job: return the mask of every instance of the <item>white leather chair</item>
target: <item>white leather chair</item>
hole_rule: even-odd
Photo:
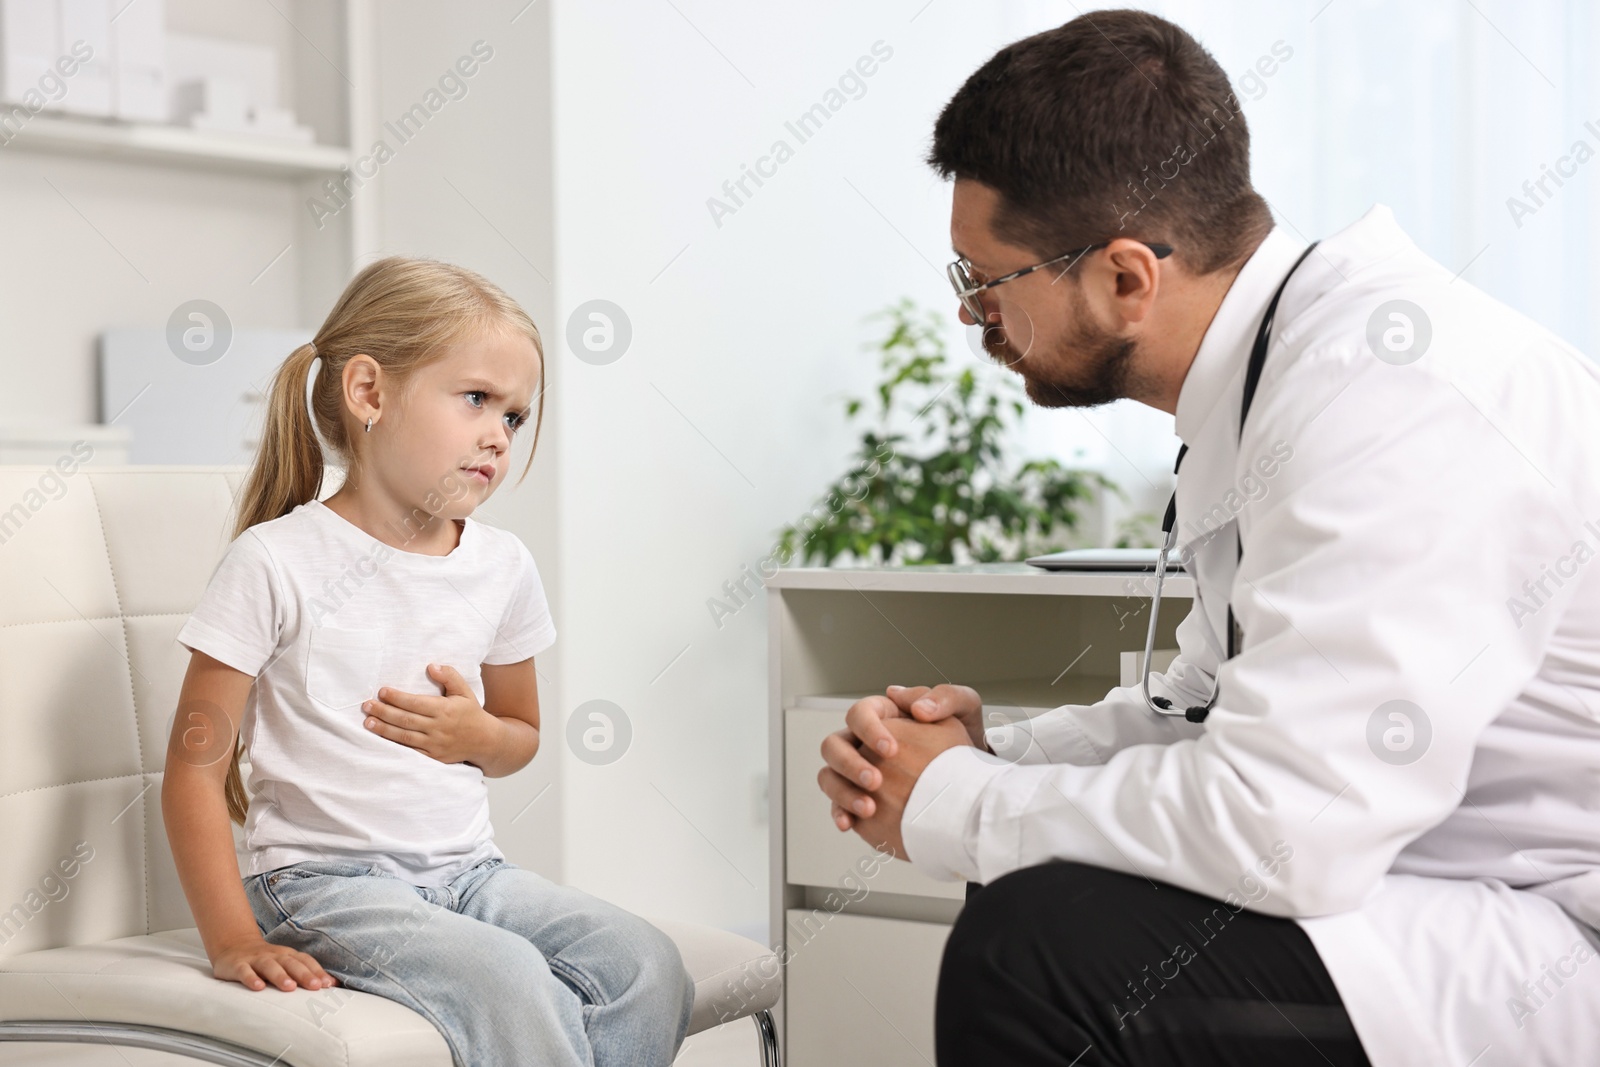
[[[344,988],[251,991],[213,976],[173,865],[159,803],[167,739],[189,653],[174,640],[228,543],[233,502],[245,473],[238,467],[72,467],[0,467],[0,1041],[95,1042],[163,1050],[163,1062],[306,1067],[452,1067],[448,1046],[424,1016],[388,999]],[[737,1017],[755,1018],[765,1067],[779,1064],[771,1008],[779,994],[779,961],[767,947],[728,932],[678,921],[651,920],[676,941],[697,988],[691,1034]]]

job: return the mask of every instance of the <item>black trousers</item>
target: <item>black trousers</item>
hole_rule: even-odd
[[[939,1067],[1006,1065],[1081,1067],[1184,1064],[1367,1067],[1368,1061],[1336,989],[1308,937],[1294,921],[1245,910],[1174,886],[1073,862],[1053,862],[1009,873],[986,886],[968,885],[968,898],[944,950],[936,1001],[936,1054]]]

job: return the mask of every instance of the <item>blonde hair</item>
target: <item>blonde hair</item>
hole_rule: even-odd
[[[518,303],[486,278],[464,267],[428,259],[394,256],[376,261],[360,271],[348,285],[311,342],[296,349],[279,368],[270,391],[261,443],[241,497],[234,533],[235,538],[254,525],[281,517],[320,494],[325,470],[322,440],[344,461],[348,471],[360,470],[344,417],[343,372],[350,359],[361,353],[375,361],[403,395],[415,371],[442,357],[447,346],[493,330],[517,332],[530,339],[541,359],[532,447],[536,449],[542,417],[545,376],[542,341],[536,325]],[[230,819],[243,826],[249,804],[239,772],[244,740],[237,737],[224,788]],[[314,359],[321,362],[307,402],[306,380]],[[528,475],[533,449],[518,483]]]

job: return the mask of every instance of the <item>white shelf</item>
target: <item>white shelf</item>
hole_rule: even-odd
[[[253,136],[202,132],[178,126],[71,119],[39,115],[28,121],[8,146],[15,149],[113,157],[289,178],[336,174],[350,162],[350,152],[340,147],[279,141]]]

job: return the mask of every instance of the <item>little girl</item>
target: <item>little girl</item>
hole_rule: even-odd
[[[177,640],[192,652],[169,748],[161,805],[177,868],[216,977],[254,990],[347,987],[403,1002],[437,1026],[459,1066],[670,1064],[687,1031],[694,988],[673,942],[643,919],[507,861],[492,841],[486,781],[522,769],[538,750],[540,718],[534,660],[556,637],[534,559],[517,536],[469,517],[503,481],[514,439],[536,399],[542,417],[543,351],[536,325],[506,293],[473,271],[433,261],[394,257],[371,264],[351,282],[311,343],[295,351],[275,375],[261,448],[245,487],[234,538]],[[318,432],[349,472],[337,492],[320,502],[324,465]],[[229,818],[243,825],[250,866],[241,883]],[[239,777],[243,747],[251,753],[250,799]],[[326,1014],[350,996],[331,989]]]

